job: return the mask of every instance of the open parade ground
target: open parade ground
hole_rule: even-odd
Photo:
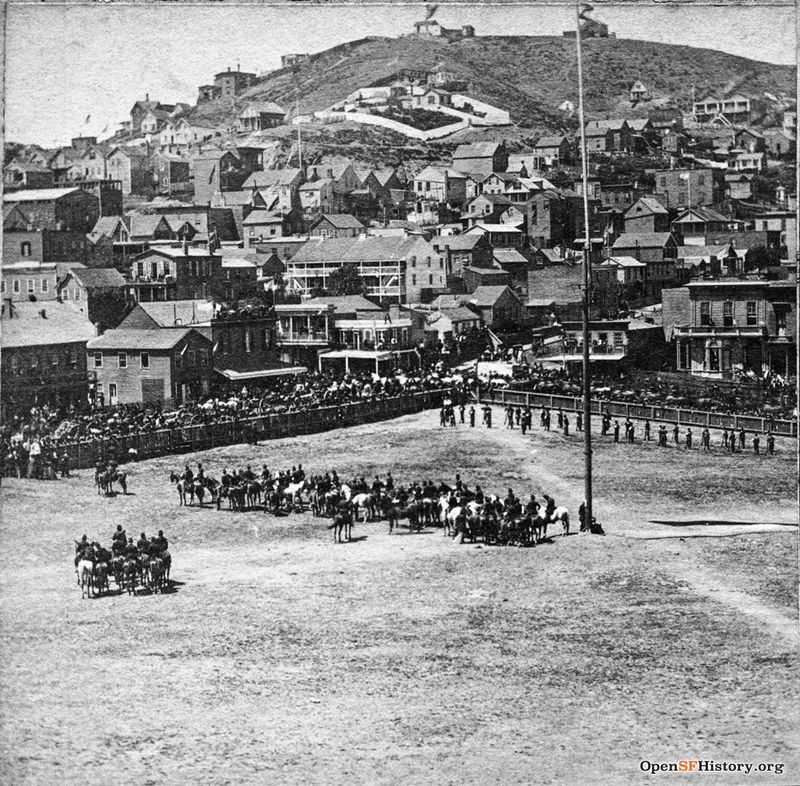
[[[595,509],[607,536],[572,535],[527,548],[454,543],[437,529],[389,534],[386,522],[356,524],[350,543],[334,544],[327,518],[180,507],[168,473],[198,460],[217,478],[225,467],[284,468],[301,462],[309,474],[334,469],[344,478],[392,473],[397,483],[462,479],[493,493],[548,494],[571,511],[575,532],[582,491],[582,438],[534,428],[532,435],[503,429],[499,408],[493,429],[439,428],[437,411],[319,435],[151,460],[128,466],[128,496],[98,497],[90,469],[56,483],[3,479],[2,718],[0,768],[3,783],[243,784],[248,783],[565,784],[677,783],[679,776],[645,774],[639,763],[687,759],[784,764],[783,774],[699,773],[692,783],[800,783],[800,755],[795,734],[800,704],[797,652],[797,546],[793,444],[781,441],[773,457],[623,444],[597,437]],[[85,533],[106,545],[118,523],[134,536],[163,529],[171,544],[173,589],[163,594],[82,599],[73,568],[74,541]]]

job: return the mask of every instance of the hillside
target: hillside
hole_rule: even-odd
[[[558,130],[565,120],[556,108],[564,99],[576,100],[577,76],[574,40],[551,36],[535,37],[489,36],[449,43],[439,39],[397,38],[367,38],[341,45],[317,54],[294,71],[285,68],[268,74],[245,94],[232,101],[203,105],[194,110],[193,118],[230,124],[239,108],[254,99],[274,100],[289,110],[298,98],[303,113],[323,109],[356,89],[385,78],[402,68],[446,70],[471,83],[470,95],[509,110],[516,125],[536,130]],[[604,117],[610,114],[642,115],[643,109],[633,109],[627,102],[627,91],[635,78],[644,81],[660,104],[670,102],[687,110],[691,104],[693,84],[699,98],[706,94],[740,92],[752,99],[763,98],[764,93],[794,95],[795,68],[770,64],[712,50],[626,39],[595,39],[584,42],[586,117]]]

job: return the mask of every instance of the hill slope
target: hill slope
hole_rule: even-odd
[[[283,69],[270,73],[237,100],[199,106],[192,116],[221,123],[231,122],[238,109],[252,99],[274,100],[289,109],[299,97],[303,113],[323,109],[356,89],[378,81],[403,68],[446,70],[471,83],[470,95],[508,109],[515,124],[536,129],[558,129],[564,121],[556,108],[565,99],[577,100],[577,71],[574,40],[551,36],[536,37],[490,36],[450,43],[437,39],[397,38],[368,38],[344,44],[317,54],[295,71]],[[657,98],[670,99],[680,108],[690,108],[693,84],[698,94],[740,92],[751,98],[761,98],[765,92],[794,95],[795,68],[761,62],[712,50],[634,40],[606,39],[584,42],[586,116],[603,117],[610,113],[636,114],[627,103],[627,91],[635,79],[643,80]]]

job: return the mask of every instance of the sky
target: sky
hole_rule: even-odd
[[[343,42],[369,36],[394,36],[411,31],[413,23],[422,18],[422,5],[299,5],[284,6],[217,4],[69,5],[9,3],[6,7],[5,139],[49,146],[65,145],[76,134],[110,136],[127,116],[133,103],[147,94],[165,103],[195,103],[198,85],[213,82],[213,75],[229,67],[260,73],[279,67],[281,53],[320,51]],[[757,60],[788,64],[795,63],[795,10],[793,5],[725,6],[647,2],[643,5],[597,5],[593,17],[610,25],[620,38],[632,38],[716,49]],[[557,35],[575,24],[573,5],[504,5],[441,5],[435,16],[444,26],[474,25],[477,35]]]

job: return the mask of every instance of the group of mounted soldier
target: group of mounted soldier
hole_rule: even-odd
[[[156,592],[163,591],[170,581],[171,558],[168,541],[162,530],[149,539],[143,531],[136,542],[129,536],[120,524],[112,536],[110,548],[106,548],[96,541],[90,541],[85,534],[80,541],[76,541],[75,564],[79,584],[86,595],[109,593],[109,576],[113,576],[118,589],[135,595],[137,586]]]

